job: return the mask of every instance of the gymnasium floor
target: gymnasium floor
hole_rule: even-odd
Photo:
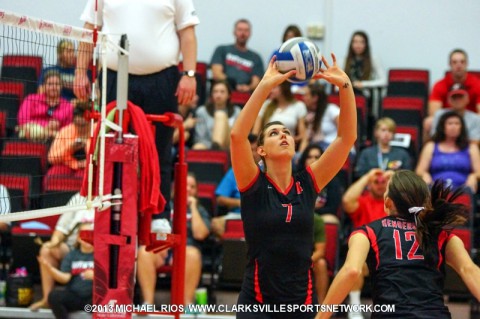
[[[32,312],[25,308],[14,308],[0,307],[0,318],[33,318],[37,319],[44,318],[54,318],[50,310],[42,310],[38,312]],[[467,302],[464,301],[460,302],[446,302],[452,314],[452,319],[480,319],[480,314],[478,317],[470,316],[470,306]],[[217,304],[234,305],[237,299],[238,291],[228,290],[217,290],[216,294]],[[231,313],[220,313],[222,314],[190,315],[182,315],[181,318],[186,319],[194,318],[201,319],[207,319],[211,318],[216,319],[233,319],[236,317]],[[157,291],[155,299],[157,305],[160,304],[169,302],[169,290],[162,288],[156,290]],[[83,319],[92,318],[87,313],[78,312],[69,317],[72,319]],[[173,317],[156,315],[141,316],[133,315],[133,318],[145,319],[152,318],[171,318]],[[39,298],[41,294],[39,285],[35,285],[35,301]],[[337,314],[332,318],[347,318],[345,314]],[[362,299],[363,304],[370,304],[372,300],[366,299]],[[365,314],[364,319],[370,319],[370,314]]]

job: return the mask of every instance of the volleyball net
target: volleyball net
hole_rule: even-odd
[[[76,58],[81,42],[93,43],[93,32],[88,30],[7,12],[0,12],[0,143],[0,222],[11,221],[53,215],[70,210],[78,210],[80,207],[64,207],[72,196],[79,191],[87,164],[86,149],[94,123],[85,116],[85,112],[90,110],[92,103],[98,104],[97,97],[93,95],[90,101],[78,101],[73,92]],[[93,62],[103,59],[97,49]],[[35,211],[52,207],[50,211],[37,212]],[[105,37],[100,37],[100,41],[105,41]],[[91,68],[89,74],[94,75]]]
[[[175,167],[176,194],[174,206],[176,211],[172,234],[159,236],[150,233],[151,211],[157,208],[156,200],[152,209],[144,209],[144,196],[137,195],[144,190],[142,179],[145,174],[139,159],[141,152],[140,137],[125,131],[131,126],[123,116],[124,112],[134,112],[128,100],[128,39],[120,34],[120,43],[113,43],[109,38],[118,39],[118,35],[110,37],[102,33],[2,11],[0,13],[0,223],[24,221],[45,222],[52,232],[60,214],[85,210],[95,212],[95,229],[92,241],[95,246],[95,304],[104,304],[118,299],[131,304],[137,242],[147,246],[147,251],[156,251],[169,247],[174,248],[174,265],[171,278],[177,283],[172,291],[172,303],[181,304],[183,299],[183,281],[185,262],[186,222],[186,178],[187,168],[184,162],[184,148],[180,147],[178,161]],[[101,76],[101,83],[107,83],[107,58],[113,51],[118,57],[116,101],[106,104],[106,85],[98,85],[97,73]],[[181,146],[184,142],[182,119],[176,114],[146,115],[143,123],[161,122],[165,125],[178,126]],[[90,99],[80,100],[74,96],[76,72],[85,72],[90,84]],[[79,70],[76,61],[81,52],[92,58],[87,70]],[[81,189],[84,201],[74,201]],[[97,65],[103,66],[101,72],[97,72]],[[148,145],[156,144],[150,140]],[[152,194],[156,193],[153,185]]]

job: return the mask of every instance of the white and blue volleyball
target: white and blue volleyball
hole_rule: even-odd
[[[303,83],[311,79],[319,70],[321,66],[320,53],[318,47],[313,42],[306,38],[302,37],[295,37],[284,42],[278,50],[276,54],[276,62],[277,68],[280,72],[285,73],[291,70],[296,70],[296,75],[287,80],[293,83]]]

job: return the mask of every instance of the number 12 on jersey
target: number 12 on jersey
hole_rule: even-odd
[[[408,253],[407,254],[407,260],[423,260],[425,256],[416,254],[419,247],[419,244],[417,240],[415,231],[405,231],[404,236],[403,242],[399,230],[395,229],[393,232],[393,236],[395,245],[395,252],[397,260],[403,260],[403,254],[402,245],[411,245]]]

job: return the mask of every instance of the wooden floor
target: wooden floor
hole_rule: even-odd
[[[32,312],[27,308],[18,308],[0,307],[0,318],[54,318],[50,310],[44,309],[38,312]],[[449,308],[453,319],[480,319],[480,314],[472,316],[470,314],[470,304],[465,301],[454,302],[446,300],[447,305]],[[215,294],[217,305],[226,305],[231,306],[237,303],[238,291],[232,290],[217,290]],[[208,313],[210,314],[192,315],[182,315],[181,318],[186,319],[192,318],[203,319],[213,318],[214,319],[232,319],[236,317],[233,313]],[[155,301],[158,310],[160,304],[168,304],[170,301],[170,293],[168,289],[162,288],[158,288],[156,294]],[[78,312],[69,317],[72,319],[84,319],[91,318],[91,315],[82,312]],[[160,315],[155,315],[141,316],[133,315],[132,318],[173,318],[172,316]],[[38,300],[41,294],[40,286],[36,285],[34,290],[35,294],[35,300]],[[347,318],[346,314],[335,314],[333,318]],[[362,299],[362,303],[367,304],[371,304],[371,299]],[[370,314],[366,313],[363,318],[370,319]]]

